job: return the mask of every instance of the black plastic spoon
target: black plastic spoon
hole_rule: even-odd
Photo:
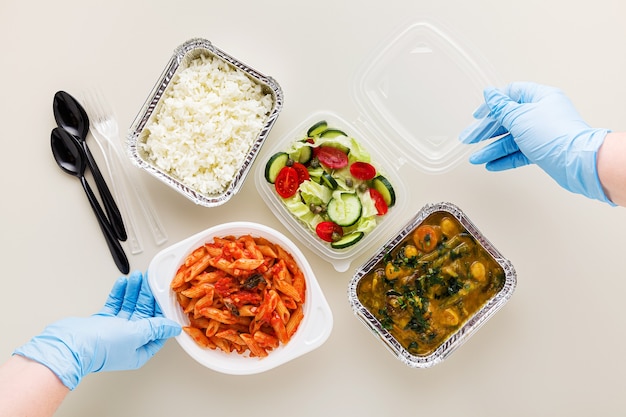
[[[86,163],[92,173],[102,201],[105,210],[112,226],[114,234],[118,240],[124,241],[128,238],[119,209],[87,145],[86,139],[89,129],[89,121],[87,113],[82,106],[75,98],[65,91],[59,91],[54,95],[53,106],[53,112],[57,125],[77,138],[84,151],[86,158]]]
[[[123,274],[128,274],[130,269],[129,262],[119,241],[113,233],[112,228],[106,217],[84,175],[85,170],[87,165],[85,152],[80,144],[78,139],[63,129],[57,127],[52,130],[51,137],[51,146],[54,157],[58,165],[63,171],[80,179],[82,185],[96,216],[116,265]]]

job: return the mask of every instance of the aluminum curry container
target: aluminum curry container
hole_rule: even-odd
[[[416,368],[428,368],[441,362],[465,342],[510,299],[515,289],[517,279],[514,267],[485,237],[460,208],[444,202],[424,206],[412,219],[373,256],[357,269],[349,284],[348,297],[354,313],[384,344],[404,364]],[[440,235],[433,240],[416,238],[422,230],[427,230],[431,223],[438,226]],[[422,253],[422,244],[429,241],[434,244],[432,252]]]
[[[133,163],[182,194],[195,203],[203,206],[210,207],[218,206],[225,203],[239,191],[256,157],[263,145],[283,106],[283,92],[278,83],[272,78],[262,74],[216,47],[208,40],[197,38],[189,40],[176,48],[172,56],[132,125],[127,138],[127,151]],[[229,183],[216,192],[203,192],[196,186],[189,185],[189,182],[173,174],[171,170],[167,170],[160,167],[150,158],[143,146],[149,135],[148,128],[163,106],[168,90],[173,88],[180,73],[190,66],[191,61],[204,55],[224,62],[230,70],[243,72],[254,85],[260,86],[263,94],[271,96],[272,104],[266,115],[265,121],[252,141],[243,161],[239,164]]]

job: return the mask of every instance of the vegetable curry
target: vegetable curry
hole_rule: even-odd
[[[398,245],[393,248],[372,270],[360,280],[357,289],[357,296],[361,302],[408,352],[414,355],[429,355],[441,345],[490,299],[496,295],[504,285],[505,277],[504,271],[491,255],[482,247],[450,213],[438,211],[430,215]]]

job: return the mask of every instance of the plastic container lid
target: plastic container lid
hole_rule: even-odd
[[[396,33],[369,57],[360,71],[356,74],[352,94],[359,108],[363,121],[369,126],[373,125],[387,138],[386,142],[400,164],[409,163],[430,174],[442,173],[453,168],[467,156],[472,149],[458,140],[459,135],[472,121],[472,112],[484,101],[482,92],[485,87],[496,84],[495,76],[491,73],[489,64],[441,28],[439,24],[424,20],[409,25]]]

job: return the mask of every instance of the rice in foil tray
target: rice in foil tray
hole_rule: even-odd
[[[224,61],[207,54],[203,54],[190,61],[188,66],[177,74],[169,87],[165,92],[154,116],[145,127],[148,134],[145,142],[140,145],[150,161],[162,170],[191,188],[208,195],[222,193],[235,177],[258,134],[263,128],[274,104],[272,95],[264,91],[261,85],[250,78],[241,70],[230,65]]]

